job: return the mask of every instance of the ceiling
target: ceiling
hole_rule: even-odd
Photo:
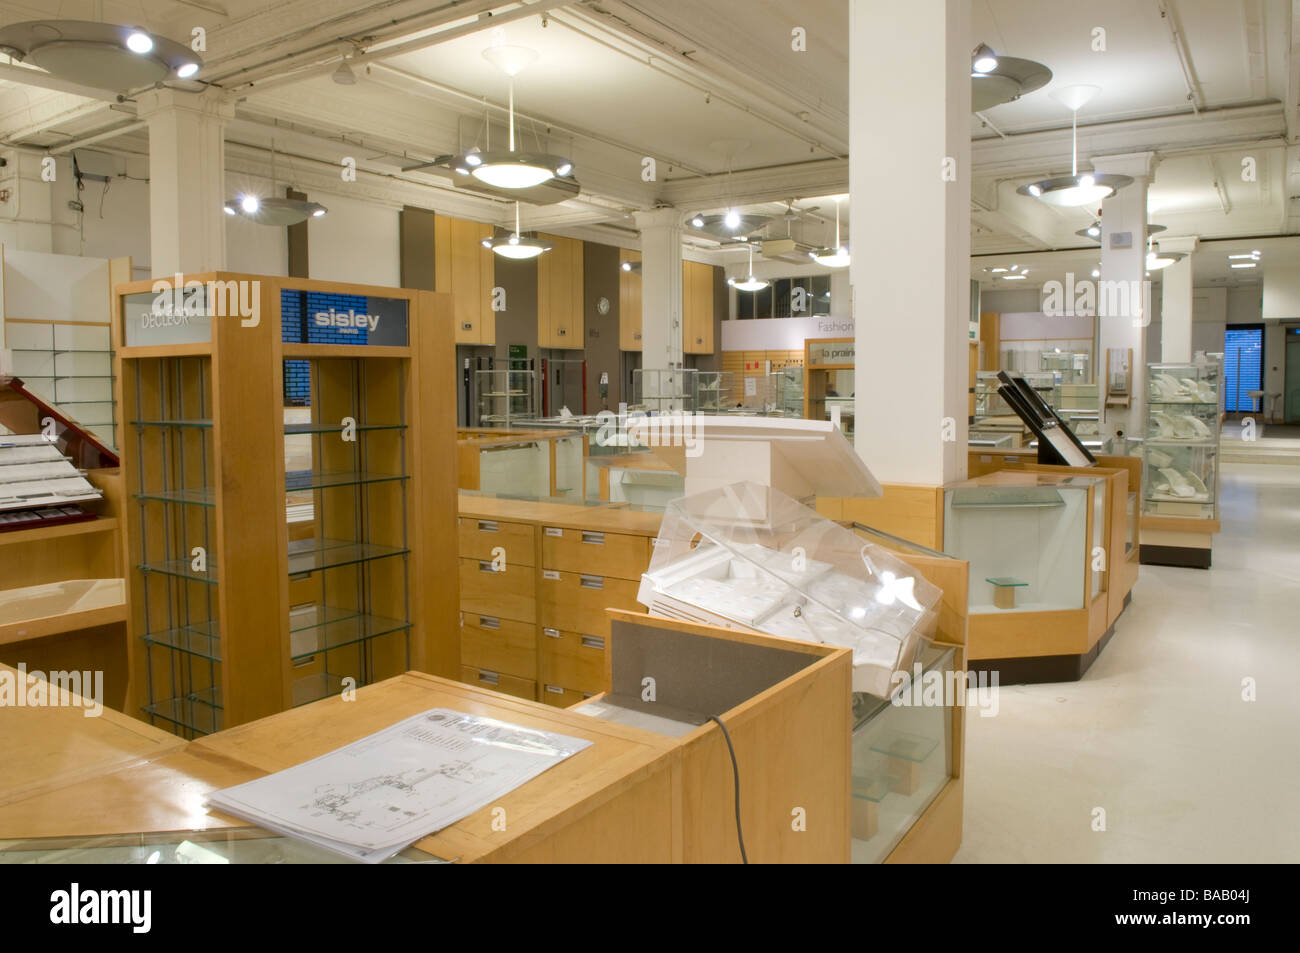
[[[490,42],[530,46],[539,56],[515,83],[519,137],[571,157],[583,191],[576,199],[525,210],[525,225],[635,246],[633,211],[667,203],[691,212],[738,208],[774,217],[766,233],[818,245],[832,241],[835,194],[848,191],[848,0],[601,0],[561,3],[535,0],[103,0],[103,19],[139,25],[183,41],[199,26],[207,32],[203,79],[234,97],[237,117],[227,126],[228,168],[251,183],[268,180],[274,143],[277,179],[309,192],[339,192],[339,159],[352,155],[360,171],[354,194],[369,201],[429,206],[484,221],[505,222],[508,203],[458,189],[445,173],[404,168],[505,135],[506,78],[481,55]],[[978,271],[982,257],[1079,250],[1084,260],[1095,254],[1074,232],[1090,223],[1097,210],[1053,209],[1015,192],[1021,183],[1070,170],[1070,114],[1050,94],[1064,85],[1100,85],[1101,93],[1078,113],[1080,163],[1086,168],[1092,156],[1154,151],[1159,159],[1150,193],[1151,220],[1167,226],[1165,235],[1227,240],[1295,235],[1299,230],[1296,138],[1300,67],[1290,49],[1294,0],[972,0],[973,37],[1005,54],[1039,60],[1054,70],[1051,84],[972,118],[972,248]],[[69,87],[25,66],[0,63],[0,144],[39,150],[89,149],[147,157],[147,133],[129,97]],[[0,24],[49,16],[48,4],[0,2]],[[59,16],[94,19],[96,4],[89,0],[61,0]],[[343,87],[330,79],[345,53],[352,55],[357,84]],[[789,51],[793,26],[806,29],[809,53]],[[688,241],[716,249],[716,237],[687,228]],[[1244,156],[1256,164],[1256,181],[1241,181]],[[907,130],[881,130],[882,149]],[[1104,24],[1105,50],[1094,49],[1096,25]],[[652,182],[642,176],[647,156],[657,163]]]

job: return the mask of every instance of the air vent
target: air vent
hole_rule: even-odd
[[[790,238],[763,241],[760,246],[762,259],[777,260],[801,264],[810,264],[812,261],[809,253],[814,250],[814,246],[803,243]]]

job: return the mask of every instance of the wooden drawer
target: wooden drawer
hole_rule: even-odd
[[[539,678],[542,682],[595,693],[608,690],[606,670],[607,640],[605,636],[592,635],[546,627],[542,629],[538,645]]]
[[[537,678],[537,646],[535,625],[476,613],[463,612],[461,631],[461,662],[465,667],[486,669],[532,680]]]
[[[463,612],[510,619],[534,624],[537,620],[536,607],[536,571],[533,567],[507,563],[506,570],[494,571],[490,560],[463,558],[459,559],[460,605]]]
[[[547,570],[542,570],[537,602],[541,625],[558,629],[608,637],[610,630],[606,609],[611,607],[637,611],[645,611],[636,598],[640,582],[604,576]]]
[[[535,701],[537,684],[534,680],[521,678],[489,670],[462,666],[462,681],[506,694]]]
[[[594,692],[586,692],[553,684],[544,684],[540,686],[539,700],[554,706],[566,708],[579,703],[595,694]]]
[[[459,553],[460,557],[488,560],[493,558],[493,550],[499,547],[504,549],[507,567],[511,565],[535,566],[535,530],[533,525],[467,517],[458,517]]]
[[[596,573],[628,580],[638,580],[649,564],[649,544],[646,537],[557,527],[542,527],[542,568],[577,573]]]

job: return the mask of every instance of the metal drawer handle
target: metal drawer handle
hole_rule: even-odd
[[[495,573],[498,571],[494,567],[491,560],[479,560],[479,568],[480,572]]]
[[[559,629],[548,627],[544,627],[542,631],[544,635],[550,638],[558,639],[561,635]]]
[[[580,577],[580,586],[587,589],[602,590],[603,586],[604,578],[600,576],[582,574]]]
[[[581,635],[581,643],[583,647],[593,648],[604,651],[605,647],[605,638],[588,635]]]
[[[462,322],[462,330],[472,330],[473,326],[472,322]]]
[[[478,530],[484,532],[499,532],[499,527],[498,522],[494,520],[477,520],[477,526]]]
[[[589,531],[583,531],[581,534],[581,542],[598,545],[604,545],[605,541],[605,535],[603,532]]]
[[[488,684],[495,685],[499,684],[499,674],[495,672],[484,670],[478,670],[478,676],[479,680]]]
[[[484,616],[479,616],[479,623],[480,627],[490,629],[500,629],[500,619],[496,617]]]
[[[544,689],[548,692],[561,695],[565,693],[563,687],[546,684]]]

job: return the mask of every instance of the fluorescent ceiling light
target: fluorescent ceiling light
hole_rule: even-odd
[[[1023,280],[1026,278],[1026,274],[1022,273],[1020,274],[1008,274],[1003,276],[1003,280]]]
[[[1256,262],[1245,262],[1241,263],[1234,263],[1230,265],[1231,268],[1236,269],[1251,269],[1257,267]]]

